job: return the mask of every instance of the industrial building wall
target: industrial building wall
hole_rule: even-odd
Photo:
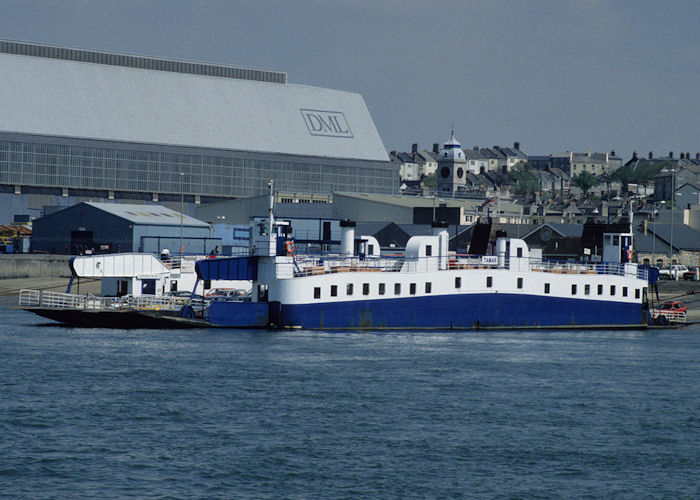
[[[152,144],[148,145],[16,134],[0,131],[0,184],[15,192],[34,192],[31,188],[55,188],[47,194],[68,196],[82,193],[104,198],[131,198],[124,193],[141,193],[143,199],[174,199],[184,195],[189,202],[236,197],[248,197],[266,194],[268,180],[273,179],[278,189],[290,192],[329,194],[334,191],[393,194],[398,191],[398,169],[389,162],[297,156],[227,150],[213,150]]]
[[[160,253],[165,247],[173,254],[180,252],[180,226],[144,225],[136,225],[134,229],[133,252]],[[182,226],[182,243],[185,254],[207,254],[215,247],[221,245],[221,239],[213,236],[213,231],[209,228]]]
[[[103,251],[117,252],[122,251],[132,251],[133,243],[131,223],[125,220],[84,204],[79,204],[35,220],[33,224],[32,247],[33,252],[61,254],[79,254],[89,250],[100,251],[99,245],[109,245]]]
[[[339,219],[348,219],[360,222],[384,222],[391,221],[397,224],[413,224],[414,210],[412,206],[406,206],[394,205],[369,199],[364,200],[335,193],[333,203],[333,217]]]
[[[277,189],[289,192],[329,194],[335,191],[394,194],[399,190],[398,169],[391,163],[361,94],[286,83],[285,74],[211,65],[203,65],[29,44],[0,42],[0,153],[0,194],[56,196],[71,200],[98,199],[172,202],[184,196],[187,203],[195,204],[266,194],[268,181],[273,178]],[[0,212],[27,213],[25,207],[36,209],[35,203],[19,203],[0,197]],[[261,82],[215,75],[232,75],[256,77],[259,72]]]

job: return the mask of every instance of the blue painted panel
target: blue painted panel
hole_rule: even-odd
[[[280,319],[282,326],[297,326],[320,329],[337,328],[447,328],[565,326],[592,325],[642,325],[642,304],[634,304],[578,299],[493,293],[489,294],[471,294],[362,301],[293,305],[281,304]]]
[[[257,280],[257,257],[252,256],[250,257],[240,257],[220,258],[197,261],[195,266],[198,278],[202,280]]]
[[[266,327],[269,322],[269,313],[268,304],[264,302],[244,302],[212,302],[208,309],[208,314],[209,322],[215,326],[236,327]]]

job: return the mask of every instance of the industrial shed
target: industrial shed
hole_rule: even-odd
[[[37,219],[33,222],[32,252],[70,254],[128,252],[146,252],[159,253],[166,247],[173,253],[179,253],[181,238],[185,253],[205,254],[220,244],[220,239],[212,237],[211,226],[206,223],[159,205],[147,205],[83,202]]]

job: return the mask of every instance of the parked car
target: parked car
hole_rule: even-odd
[[[700,267],[696,266],[694,266],[689,268],[689,270],[683,273],[683,279],[686,280],[695,280],[696,278],[696,274],[700,272]]]
[[[685,265],[675,264],[667,268],[660,269],[659,274],[659,278],[674,279],[684,277],[684,273],[688,271],[688,269]]]
[[[683,302],[679,301],[670,301],[662,303],[658,309],[660,311],[671,311],[680,313],[683,312],[687,312],[687,306]]]

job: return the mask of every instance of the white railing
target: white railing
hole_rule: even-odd
[[[19,307],[36,307],[58,309],[100,310],[113,310],[118,309],[122,310],[175,311],[179,310],[185,305],[189,303],[195,306],[204,306],[204,302],[200,300],[194,300],[190,302],[188,297],[158,296],[147,295],[136,297],[131,296],[117,297],[100,297],[92,295],[78,295],[55,292],[24,289],[20,291],[19,300]]]
[[[654,320],[656,320],[660,317],[665,317],[668,323],[676,323],[685,324],[687,321],[687,316],[686,312],[677,311],[660,309],[651,309],[651,315]]]
[[[566,274],[587,274],[598,275],[635,276],[641,279],[647,279],[647,270],[634,265],[617,263],[583,263],[548,261],[520,258],[503,259],[499,266],[498,257],[455,254],[450,254],[447,258],[435,256],[407,259],[403,256],[390,256],[378,258],[369,257],[362,259],[358,257],[312,257],[308,256],[296,257],[294,263],[279,263],[278,276],[298,277],[341,272],[416,272],[439,268],[440,260],[447,269],[507,269]]]

